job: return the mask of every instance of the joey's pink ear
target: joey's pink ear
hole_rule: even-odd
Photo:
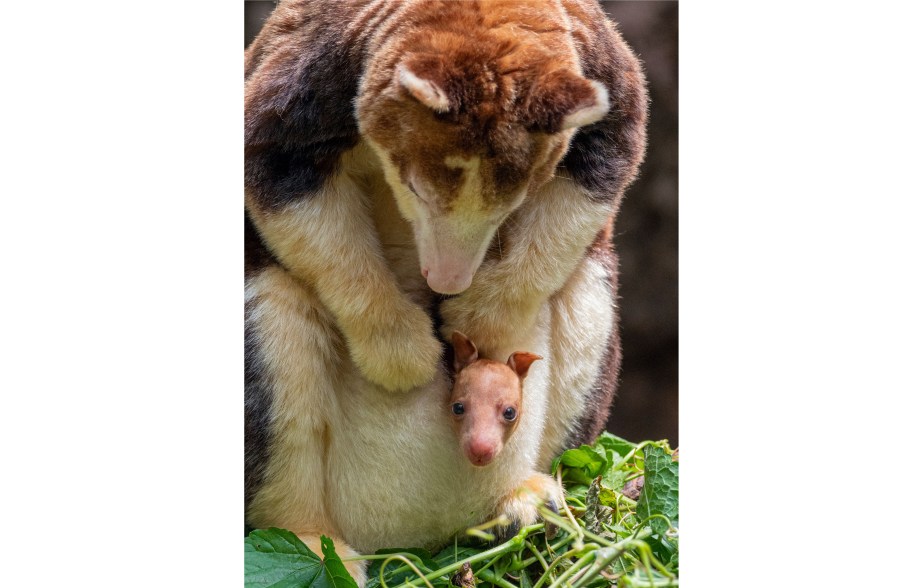
[[[434,72],[439,64],[434,63],[430,64],[420,59],[409,59],[397,66],[396,75],[396,81],[421,103],[437,112],[447,112],[450,107],[450,101],[447,94],[439,82]]]
[[[554,132],[589,125],[602,119],[610,111],[610,101],[607,89],[601,82],[587,79],[571,71],[565,70],[558,70],[544,76],[536,82],[536,87],[527,105],[525,113],[525,122],[534,128],[546,132]]]
[[[478,354],[476,346],[463,334],[458,331],[453,331],[451,337],[454,350],[454,368],[457,373],[470,364],[478,359]]]
[[[514,352],[509,356],[507,364],[512,370],[516,372],[520,379],[524,379],[525,378],[532,363],[537,360],[543,359],[542,357],[528,352]]]

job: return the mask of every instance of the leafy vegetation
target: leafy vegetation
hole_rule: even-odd
[[[524,528],[507,541],[492,546],[490,530],[498,521],[468,531],[477,542],[450,545],[434,554],[418,548],[389,549],[358,557],[370,561],[367,588],[393,588],[401,586],[444,588],[455,586],[471,588],[478,582],[506,588],[556,588],[659,587],[678,586],[678,461],[666,441],[633,443],[604,432],[594,445],[568,450],[554,460],[551,473],[557,476],[566,489],[566,507],[558,514],[542,506],[541,513],[545,521]],[[290,532],[279,529],[255,530],[245,540],[245,586],[255,588],[353,588],[355,584],[334,551],[330,538],[322,537],[323,561]],[[640,477],[644,481],[639,499],[635,500]],[[545,528],[548,523],[559,530],[548,534]]]

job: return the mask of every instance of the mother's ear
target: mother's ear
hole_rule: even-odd
[[[528,126],[549,133],[589,125],[602,120],[610,110],[609,94],[605,85],[598,81],[590,80],[568,70],[559,70],[539,78],[526,104],[523,122]]]
[[[450,108],[450,102],[445,85],[440,74],[441,68],[441,61],[435,57],[421,57],[411,56],[396,67],[396,80],[398,84],[424,105],[439,113],[447,112]]]
[[[580,103],[563,117],[561,124],[561,130],[589,125],[599,121],[609,112],[610,106],[608,92],[606,88],[601,82],[592,80],[586,80],[588,84],[592,87],[594,93],[593,97],[587,97],[584,102]]]

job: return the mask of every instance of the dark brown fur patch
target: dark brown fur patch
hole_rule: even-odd
[[[245,280],[255,274],[276,261],[266,248],[259,235],[259,234],[245,210],[244,242],[245,246],[244,271]]]
[[[245,59],[245,185],[260,208],[275,208],[309,195],[320,189],[328,177],[335,172],[340,155],[354,145],[359,137],[353,110],[353,102],[363,66],[362,48],[348,32],[338,10],[331,10],[330,2],[281,3],[272,14],[258,37],[247,51]]]
[[[638,61],[621,38],[613,24],[597,4],[571,0],[564,0],[563,4],[573,17],[574,33],[585,77],[603,82],[609,93],[611,109],[604,119],[577,132],[562,165],[577,182],[590,191],[592,199],[611,203],[617,207],[625,188],[633,181],[645,152],[648,99],[644,76]]]
[[[245,453],[245,508],[250,504],[263,481],[269,458],[271,437],[272,388],[266,373],[255,326],[248,319],[253,303],[249,302],[245,310],[245,439],[244,443]]]

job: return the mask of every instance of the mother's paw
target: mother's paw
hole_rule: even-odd
[[[346,334],[351,357],[366,379],[391,391],[405,391],[427,383],[434,377],[442,351],[441,345],[433,334],[431,318],[419,307],[409,303],[388,313],[382,313],[378,316],[367,317],[352,329],[347,329]]]

